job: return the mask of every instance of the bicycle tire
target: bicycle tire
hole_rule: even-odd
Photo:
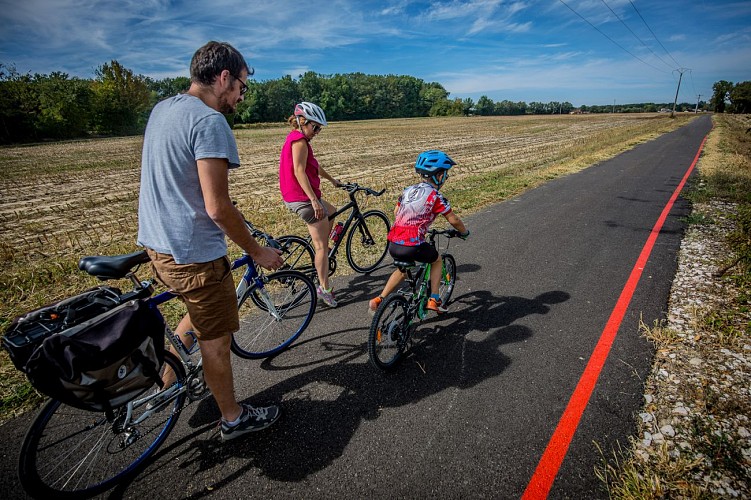
[[[127,415],[127,404],[109,413],[93,412],[70,407],[55,400],[49,400],[40,411],[28,430],[21,448],[18,473],[21,484],[30,495],[37,498],[81,498],[96,495],[135,475],[142,470],[173,429],[185,400],[184,390],[173,398],[171,411],[166,412],[167,408],[157,411],[140,423],[122,427],[122,421]],[[181,362],[167,351],[162,369],[171,368],[176,375],[178,385],[185,385],[185,371]],[[148,398],[139,397],[134,405],[131,421],[136,421],[147,409]],[[154,440],[143,438],[155,432]]]
[[[304,273],[314,279],[318,276],[315,267],[315,252],[311,242],[302,237],[295,235],[285,235],[275,239],[282,247],[283,252],[282,256],[284,263],[280,270],[293,269]]]
[[[385,257],[388,247],[388,235],[390,228],[390,221],[384,212],[373,210],[364,213],[355,223],[347,235],[346,250],[346,256],[349,264],[358,273],[368,273],[376,269]]]
[[[293,270],[274,272],[266,277],[261,288],[254,284],[239,301],[240,315],[240,328],[232,337],[231,350],[237,355],[246,359],[259,359],[276,355],[290,346],[303,332],[309,324],[316,309],[317,296],[313,282],[306,274]],[[264,296],[273,303],[277,316],[270,313]]]
[[[453,292],[455,286],[457,273],[455,260],[451,254],[444,254],[442,257],[442,271],[441,280],[439,286],[439,295],[443,306],[447,305]]]
[[[410,334],[411,322],[409,300],[402,295],[397,293],[389,296],[380,304],[371,323],[368,338],[368,353],[371,364],[382,371],[390,371],[397,365],[406,349]]]

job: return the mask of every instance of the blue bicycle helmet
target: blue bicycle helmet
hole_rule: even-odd
[[[447,154],[439,150],[431,150],[421,153],[418,157],[415,164],[415,171],[424,178],[430,179],[440,188],[449,175],[443,175],[440,181],[438,179],[443,173],[448,171],[452,166],[456,164]]]

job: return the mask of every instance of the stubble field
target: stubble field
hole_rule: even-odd
[[[311,142],[319,162],[335,177],[388,191],[380,198],[369,198],[368,205],[390,213],[400,190],[416,180],[411,166],[419,152],[430,149],[444,149],[458,164],[444,190],[461,216],[557,177],[597,163],[639,143],[683,125],[696,115],[678,115],[675,119],[655,114],[581,115],[577,116],[432,118],[332,123]],[[80,255],[125,253],[136,250],[137,212],[142,136],[122,138],[98,139],[0,148],[0,328],[4,330],[15,315],[90,287],[94,282],[75,268]],[[278,155],[289,127],[279,124],[235,130],[242,166],[230,174],[230,192],[247,218],[274,235],[306,233],[303,223],[284,209],[278,191]],[[36,397],[3,352],[0,356],[0,421]],[[323,197],[342,205],[346,194],[323,182]]]

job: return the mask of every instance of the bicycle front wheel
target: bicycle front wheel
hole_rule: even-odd
[[[442,271],[441,280],[439,286],[439,294],[442,304],[446,306],[452,294],[455,285],[457,272],[455,260],[451,254],[444,254],[442,257]]]
[[[409,301],[402,295],[397,293],[389,296],[379,305],[371,324],[368,340],[368,351],[370,362],[379,369],[387,371],[395,367],[406,349],[409,338],[410,328]]]
[[[101,413],[74,408],[53,400],[46,403],[28,430],[21,449],[19,464],[19,480],[29,494],[38,498],[78,498],[96,495],[137,474],[168,436],[176,422],[185,399],[185,392],[179,392],[171,399],[160,401],[152,393],[138,399],[113,411]],[[182,364],[171,353],[165,353],[162,375],[167,368],[172,370],[177,380],[170,390],[181,389],[185,384],[185,372]]]
[[[299,271],[309,276],[313,279],[316,275],[315,263],[314,259],[315,253],[314,249],[308,240],[299,236],[293,235],[285,235],[276,239],[282,247],[284,264],[280,270],[284,270],[291,269]]]
[[[285,349],[300,336],[307,327],[315,311],[317,297],[314,284],[309,277],[298,271],[286,270],[267,275],[261,287],[255,285],[249,289],[239,302],[240,314],[240,328],[232,337],[231,349],[236,355],[248,359],[256,359],[268,357],[277,354]]]
[[[346,255],[351,268],[360,273],[367,273],[372,271],[384,260],[388,247],[388,236],[390,225],[388,217],[381,211],[373,210],[365,213],[357,220],[348,234],[346,245]]]

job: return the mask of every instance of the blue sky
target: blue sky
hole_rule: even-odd
[[[713,83],[721,79],[736,82],[751,80],[751,1],[695,0],[529,0],[420,1],[402,0],[255,1],[215,0],[208,2],[180,0],[0,0],[0,64],[14,65],[19,72],[45,73],[57,71],[92,79],[95,68],[114,59],[136,73],[156,78],[187,76],[191,54],[207,40],[227,41],[237,47],[256,70],[255,79],[261,81],[312,70],[320,74],[351,73],[412,75],[427,82],[439,82],[455,97],[478,99],[483,94],[496,101],[568,101],[575,105],[674,101],[680,69],[684,69],[678,102],[696,102],[699,93],[703,101],[711,96]]]

